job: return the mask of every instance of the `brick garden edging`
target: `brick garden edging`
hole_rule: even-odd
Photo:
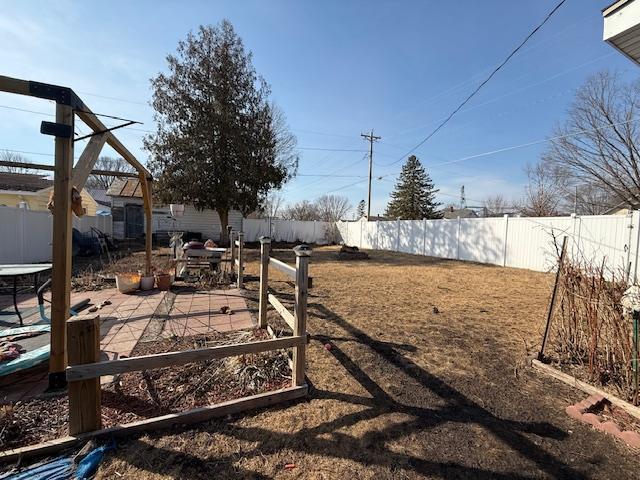
[[[568,415],[577,420],[592,426],[597,430],[604,432],[618,438],[626,443],[631,447],[640,449],[640,434],[634,431],[622,431],[618,425],[612,421],[601,422],[598,416],[593,411],[612,404],[604,396],[596,394],[588,397],[584,400],[568,407],[565,410]]]

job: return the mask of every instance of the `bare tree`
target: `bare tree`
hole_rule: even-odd
[[[125,160],[119,157],[115,158],[114,157],[102,156],[97,159],[94,168],[100,170],[104,170],[128,173],[134,173],[135,169]],[[111,184],[117,177],[113,176],[106,176],[90,175],[85,185],[89,188],[103,189],[107,190]]]
[[[307,200],[302,200],[302,201],[289,205],[282,211],[282,218],[286,220],[301,220],[305,221],[316,220],[320,220],[320,216],[318,210],[317,205]]]
[[[575,190],[578,186],[578,198],[582,190],[586,196],[585,202],[615,204],[624,201],[640,203],[640,140],[637,122],[640,105],[640,79],[628,84],[622,84],[617,74],[604,71],[593,76],[580,88],[568,113],[568,120],[554,132],[554,138],[542,161],[552,167],[551,171],[563,178],[559,183],[565,183],[565,197],[575,197]]]
[[[18,153],[13,152],[6,150],[2,150],[0,153],[0,160],[5,162],[18,163],[31,163],[26,157]],[[35,171],[24,167],[16,166],[0,166],[0,171],[4,172],[15,173],[36,173]]]
[[[509,212],[509,206],[506,201],[504,197],[500,194],[496,194],[487,196],[483,201],[483,209],[485,212],[485,216],[490,217],[497,216],[501,216]]]
[[[528,164],[525,168],[528,179],[528,184],[525,189],[525,196],[522,208],[522,213],[527,216],[540,217],[559,215],[559,208],[562,202],[566,186],[561,183],[561,177],[553,173],[542,161],[532,166]]]
[[[351,209],[351,206],[347,197],[336,195],[323,195],[316,200],[315,204],[318,211],[319,217],[320,220],[328,222],[335,222],[344,218]]]
[[[281,195],[274,193],[270,193],[267,197],[259,211],[259,218],[273,218],[278,216],[282,207],[283,199]]]

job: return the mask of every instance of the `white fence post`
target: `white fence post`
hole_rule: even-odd
[[[425,256],[426,256],[426,240],[427,224],[427,220],[425,217],[423,220],[423,248],[422,255]]]
[[[505,213],[504,218],[505,222],[504,231],[504,238],[503,259],[503,266],[507,267],[506,266],[507,262],[508,234],[509,215]]]
[[[640,210],[635,210],[633,213],[633,225],[636,230],[635,249],[633,260],[634,267],[633,268],[633,284],[637,284],[637,278],[638,262],[640,246]],[[629,245],[629,249],[631,248]]]
[[[456,259],[460,260],[460,235],[461,223],[461,219],[458,215],[457,220],[457,233],[456,238],[457,242],[456,249]]]
[[[18,230],[20,234],[22,241],[19,242],[20,256],[20,263],[25,263],[25,244],[28,237],[26,226],[26,214],[27,210],[22,208],[18,208]]]
[[[396,243],[396,249],[395,249],[398,253],[400,250],[400,220],[399,217],[396,221],[397,223],[396,236],[397,234]]]

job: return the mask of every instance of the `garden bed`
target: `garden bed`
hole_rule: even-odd
[[[192,408],[214,404],[259,393],[276,390],[290,386],[291,380],[286,353],[278,351],[218,359],[159,369],[121,374],[112,385],[103,386],[102,397],[102,420],[104,428],[171,413],[186,411]],[[68,427],[68,402],[66,394],[43,397],[0,407],[0,451],[33,444],[66,436]],[[206,336],[186,337],[139,343],[131,355],[136,356],[206,347],[249,342],[269,338],[264,330],[215,333]]]

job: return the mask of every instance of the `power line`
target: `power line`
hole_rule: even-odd
[[[403,160],[406,156],[410,154],[425,143],[450,121],[453,116],[459,111],[496,75],[523,46],[527,43],[529,39],[533,37],[538,30],[540,30],[555,13],[567,0],[561,0],[547,15],[541,23],[536,26],[514,50],[497,66],[483,82],[464,99],[462,103],[455,108],[437,127],[415,146],[397,160],[387,165],[393,165]]]
[[[442,162],[430,165],[426,165],[426,167],[433,168],[462,162],[468,160],[492,155],[521,148],[554,141],[590,133],[594,133],[600,130],[600,129],[609,128],[632,123],[640,122],[640,118],[622,122],[606,124],[592,130],[583,130],[544,139],[524,143],[517,145],[506,147],[472,155],[449,161]],[[394,172],[378,177],[378,179],[399,174],[399,172]]]

